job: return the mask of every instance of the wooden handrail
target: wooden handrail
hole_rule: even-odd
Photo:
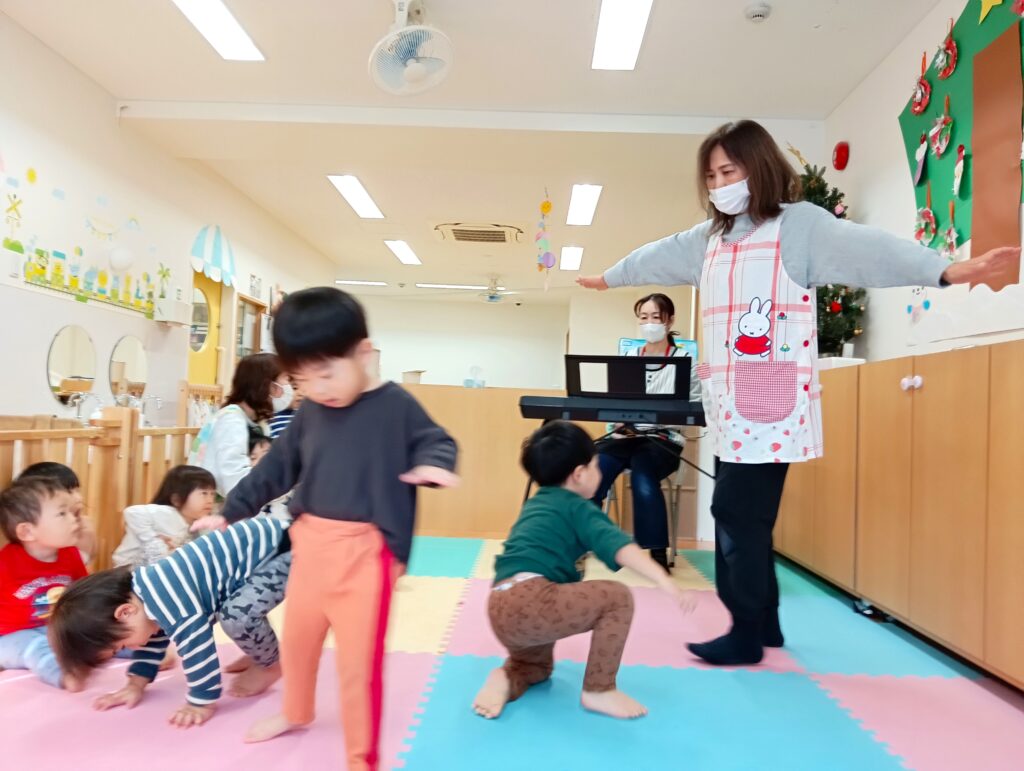
[[[20,441],[74,439],[92,439],[103,436],[103,431],[96,428],[83,428],[79,429],[52,429],[30,430],[0,430],[0,441]]]

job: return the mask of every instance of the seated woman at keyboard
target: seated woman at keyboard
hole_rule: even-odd
[[[602,479],[593,501],[600,507],[617,478],[627,468],[631,470],[635,540],[641,548],[650,550],[652,558],[667,571],[669,540],[668,513],[660,482],[678,470],[684,439],[676,427],[638,424],[630,427],[617,426],[615,432],[598,444],[599,461]],[[640,298],[633,307],[639,324],[641,337],[647,342],[642,348],[630,350],[627,355],[666,357],[687,356],[686,352],[676,346],[671,328],[674,322],[675,309],[673,301],[665,294],[657,293]],[[646,390],[648,394],[670,394],[674,390],[675,365],[651,365],[647,374]],[[696,389],[691,386],[690,400],[700,400],[699,382],[692,378],[697,385]]]

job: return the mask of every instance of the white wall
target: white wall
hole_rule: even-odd
[[[178,382],[186,375],[186,360],[179,351],[189,343],[186,328],[174,328],[152,322],[135,313],[68,301],[64,297],[28,291],[0,283],[0,316],[3,320],[4,331],[0,338],[0,359],[5,367],[4,385],[0,390],[0,414],[46,414],[73,415],[74,409],[58,404],[49,390],[47,378],[47,357],[50,342],[60,329],[71,324],[77,324],[87,330],[95,348],[95,380],[93,392],[109,405],[112,399],[109,378],[109,359],[118,341],[126,334],[134,335],[142,341],[147,353],[148,383],[146,393],[161,397],[167,404],[157,413],[150,407],[147,414],[152,421],[165,424],[173,423]],[[92,411],[96,405],[92,401],[87,410]]]
[[[219,224],[234,246],[239,287],[248,293],[250,272],[262,278],[264,300],[275,282],[290,290],[334,281],[336,266],[205,167],[173,159],[118,121],[113,97],[0,13],[0,70],[24,75],[0,78],[0,201],[12,192],[23,199],[23,222],[14,235],[22,242],[72,255],[75,245],[83,248],[83,265],[109,266],[109,249],[122,244],[136,253],[132,274],[155,273],[160,261],[172,269],[172,282],[191,294],[190,248],[198,231],[206,224]],[[54,333],[64,324],[79,323],[90,333],[98,349],[97,391],[109,404],[108,361],[115,342],[124,334],[135,334],[146,346],[152,392],[174,401],[178,380],[186,376],[187,335],[130,313],[23,286],[21,281],[10,276],[11,253],[4,252],[0,261],[0,322],[4,326],[0,354],[4,363],[18,362],[0,391],[3,413],[66,412],[45,392],[45,355]],[[111,242],[87,230],[85,219],[98,217],[120,228]],[[163,410],[162,417],[173,421],[173,403]],[[25,172],[34,168],[38,181],[30,183]],[[137,230],[125,226],[133,216],[140,223]],[[65,192],[63,201],[53,195],[54,188]],[[17,188],[7,183],[8,176],[18,180]]]
[[[825,121],[826,148],[843,139],[851,144],[850,162],[847,170],[839,173],[830,168],[826,178],[846,193],[853,219],[910,239],[916,212],[912,181],[906,160],[901,132],[897,119],[909,96],[914,76],[919,72],[922,51],[933,52],[946,34],[950,17],[959,18],[966,0],[941,0],[934,9],[840,105]],[[857,354],[875,360],[937,351],[978,342],[992,342],[1024,336],[1021,330],[968,338],[956,337],[932,342],[912,339],[919,331],[912,329],[906,306],[912,301],[911,288],[869,290],[864,337],[856,342]],[[964,286],[945,290],[928,290],[932,307],[924,317],[953,313],[968,293]]]
[[[363,296],[360,300],[366,309],[372,339],[381,352],[381,373],[384,378],[399,381],[404,370],[425,370],[421,382],[429,384],[462,385],[472,366],[480,366],[488,387],[559,389],[564,386],[564,358],[569,309],[564,305],[525,304],[517,308],[512,301],[495,304],[469,302],[415,301]]]

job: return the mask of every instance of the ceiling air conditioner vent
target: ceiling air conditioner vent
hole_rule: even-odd
[[[435,227],[435,230],[443,241],[453,241],[463,243],[490,244],[511,244],[520,242],[523,234],[522,230],[515,226],[492,224],[446,223]]]

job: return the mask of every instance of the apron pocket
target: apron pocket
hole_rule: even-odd
[[[796,406],[797,390],[797,362],[793,361],[772,362],[739,360],[735,362],[735,401],[737,412],[746,419],[754,423],[773,424],[783,421],[792,414]]]

